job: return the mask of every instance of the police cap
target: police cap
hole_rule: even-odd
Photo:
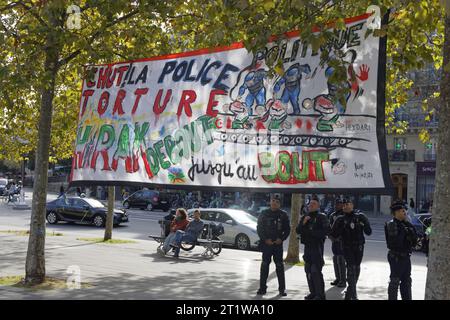
[[[271,200],[276,200],[280,201],[281,199],[281,197],[279,193],[272,193],[270,197]]]
[[[390,208],[392,212],[395,212],[396,210],[405,209],[406,211],[406,207],[405,204],[401,201],[397,201],[393,203]]]

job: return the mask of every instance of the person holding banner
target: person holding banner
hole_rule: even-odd
[[[303,259],[305,263],[305,269],[308,285],[310,292],[305,298],[305,300],[326,300],[325,288],[322,270],[324,263],[323,255],[324,253],[324,244],[326,237],[330,230],[328,218],[325,214],[319,212],[320,206],[319,201],[317,197],[313,197],[308,205],[308,213],[302,216],[296,230],[301,238],[301,243],[305,245]]]
[[[290,231],[290,225],[288,216],[286,212],[280,209],[280,194],[272,194],[271,197],[270,208],[262,212],[258,219],[257,228],[257,232],[260,238],[260,246],[262,253],[262,261],[260,271],[260,287],[257,292],[257,295],[262,295],[266,294],[267,286],[266,284],[269,273],[269,267],[273,256],[279,285],[278,289],[281,296],[286,296],[286,289],[284,268],[283,259],[283,241],[285,241],[289,235]]]
[[[344,257],[345,257],[347,273],[347,280],[348,286],[345,295],[345,300],[357,300],[357,295],[356,286],[360,273],[360,266],[363,256],[365,239],[364,234],[371,235],[372,231],[368,218],[362,213],[354,210],[353,203],[351,199],[348,198],[343,201],[344,205],[343,210],[345,215],[338,217],[332,227],[331,236],[335,238],[342,238]]]

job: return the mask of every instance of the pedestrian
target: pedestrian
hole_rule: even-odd
[[[285,241],[289,235],[290,231],[290,225],[288,216],[286,212],[280,209],[281,199],[279,194],[271,194],[270,208],[265,210],[259,215],[257,225],[257,232],[260,239],[260,246],[262,253],[262,261],[260,271],[260,286],[257,292],[257,295],[262,295],[266,294],[267,288],[267,280],[269,273],[269,269],[272,258],[273,257],[276,268],[276,272],[279,284],[278,288],[280,296],[286,296],[286,289],[284,268],[283,259],[283,241]]]
[[[390,267],[390,280],[388,288],[388,300],[397,300],[399,285],[402,300],[412,300],[411,287],[412,283],[411,276],[411,262],[410,258],[412,251],[412,247],[417,243],[417,235],[414,227],[407,219],[406,208],[402,202],[395,202],[390,208],[394,218],[385,224],[385,233],[387,246],[389,250],[387,256]]]
[[[343,248],[342,237],[334,238],[330,235],[329,236],[332,243],[333,262],[335,275],[335,280],[330,283],[331,285],[339,287],[346,287],[346,268],[344,255]],[[342,199],[338,198],[335,201],[335,210],[330,216],[330,226],[333,226],[338,217],[344,215],[343,208],[343,203]]]
[[[324,253],[324,244],[326,237],[329,232],[329,222],[327,216],[319,211],[320,209],[320,204],[318,198],[312,198],[309,203],[308,208],[308,213],[302,216],[296,230],[301,238],[301,243],[305,245],[303,259],[305,263],[305,272],[310,293],[305,298],[305,300],[325,300],[325,289],[322,271],[324,263],[323,255]]]
[[[424,235],[423,246],[423,250],[427,257],[428,257],[429,253],[429,242],[432,231],[431,222],[432,224],[432,216],[428,216],[430,217],[424,218],[423,223],[423,231]]]
[[[64,196],[65,191],[64,193],[64,188],[63,184],[61,184],[59,193],[58,198],[62,197],[63,196]]]
[[[413,199],[414,198],[410,198],[409,208],[410,207],[412,209],[416,208],[415,207],[415,203]]]
[[[158,248],[158,252],[164,255],[166,255],[170,248],[171,243],[172,243],[175,238],[176,232],[178,230],[185,230],[189,222],[187,219],[187,215],[186,210],[182,208],[178,208],[176,211],[176,214],[173,220],[171,221],[170,226],[170,233],[167,235],[163,245],[162,248]]]
[[[364,234],[370,235],[372,232],[369,221],[363,213],[355,210],[351,199],[347,198],[343,200],[343,209],[344,215],[337,218],[332,227],[331,233],[330,233],[333,238],[341,238],[342,240],[344,256],[346,262],[347,280],[348,286],[345,295],[345,300],[357,300],[357,295],[356,286],[359,278],[360,270],[360,265],[362,261],[364,250],[364,245],[365,241]]]

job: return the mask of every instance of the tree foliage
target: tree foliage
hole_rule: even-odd
[[[375,32],[377,36],[387,36],[387,101],[386,110],[388,130],[403,131],[405,126],[394,122],[394,110],[404,104],[410,98],[412,83],[408,72],[432,64],[436,70],[450,70],[450,64],[443,67],[444,15],[447,1],[431,0],[308,0],[175,0],[169,1],[147,0],[126,1],[86,0],[40,0],[14,1],[0,0],[0,122],[0,159],[19,159],[37,148],[40,161],[47,157],[47,143],[50,143],[50,159],[70,157],[76,132],[79,92],[85,64],[108,63],[227,44],[241,40],[252,51],[264,46],[272,35],[276,35],[275,41],[282,41],[285,32],[298,29],[302,38],[315,49],[322,48],[322,57],[329,54],[327,43],[333,35],[329,22],[336,29],[345,28],[344,18],[363,14],[369,5],[379,5],[382,16],[390,9],[388,25]],[[36,201],[33,197],[33,212],[30,239],[39,240],[38,248],[42,258],[45,233],[41,229],[44,215],[46,183],[37,183]],[[80,7],[81,29],[68,28],[67,21],[71,18],[66,9],[74,4]],[[50,128],[42,128],[43,110],[51,111],[52,132],[51,141],[44,141]],[[433,114],[438,93],[431,93],[423,101],[424,109]],[[336,68],[335,81],[346,77],[344,63],[337,58],[334,62]],[[46,169],[40,166],[36,181],[46,181]],[[273,61],[273,72],[280,72],[282,67],[279,62]],[[421,138],[426,139],[427,133],[422,131]],[[320,32],[313,32],[313,26],[318,27]]]

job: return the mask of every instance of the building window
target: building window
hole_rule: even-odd
[[[407,149],[406,138],[394,138],[394,149],[397,150],[405,150]]]
[[[436,159],[436,145],[435,143],[430,141],[425,144],[424,157],[424,161],[435,161]]]

